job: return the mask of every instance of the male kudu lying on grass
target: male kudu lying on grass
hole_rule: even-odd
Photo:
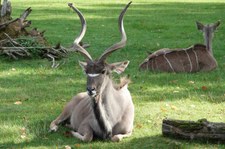
[[[147,70],[165,72],[188,72],[193,73],[191,72],[206,71],[210,71],[216,68],[217,66],[217,62],[214,57],[213,55],[212,48],[212,42],[213,34],[216,29],[220,24],[219,20],[217,23],[204,25],[200,22],[196,22],[198,30],[201,30],[203,33],[205,41],[205,45],[201,44],[196,44],[188,48],[182,49],[171,49],[167,48],[161,49],[149,55],[139,67],[142,70]]]
[[[50,124],[50,130],[55,131],[58,129],[58,125],[63,122],[69,119],[71,129],[73,129],[72,134],[77,138],[84,141],[91,141],[94,136],[98,137],[102,139],[110,139],[113,141],[120,141],[123,137],[127,137],[131,135],[133,127],[134,113],[134,107],[130,93],[127,88],[128,86],[129,80],[124,78],[119,85],[115,85],[113,81],[109,75],[114,71],[120,74],[125,70],[129,63],[129,61],[118,62],[110,64],[106,63],[106,59],[110,54],[126,45],[126,35],[123,24],[123,17],[128,7],[130,6],[131,2],[126,5],[126,6],[122,11],[119,17],[119,27],[121,34],[121,41],[115,44],[110,47],[102,54],[98,60],[93,60],[88,52],[82,47],[78,44],[82,39],[85,34],[86,30],[86,22],[83,16],[80,11],[71,4],[68,5],[79,15],[82,26],[82,29],[79,36],[75,39],[73,47],[76,51],[81,53],[86,59],[86,62],[79,62],[87,76],[87,92],[80,93],[74,97],[65,107],[61,114]]]

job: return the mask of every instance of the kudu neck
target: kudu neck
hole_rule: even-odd
[[[102,131],[102,136],[99,136],[104,139],[108,139],[111,138],[112,134],[112,127],[110,122],[108,118],[108,114],[106,108],[108,107],[107,105],[109,102],[105,100],[110,99],[106,96],[110,96],[112,95],[111,93],[112,83],[113,83],[109,76],[107,76],[103,79],[105,79],[102,85],[101,90],[99,96],[97,96],[98,99],[96,100],[95,98],[96,103],[94,103],[94,112],[95,116],[100,128]]]
[[[107,76],[103,79],[105,79],[103,84],[102,85],[100,93],[102,99],[103,98],[108,98],[105,96],[110,96],[114,91],[115,90],[113,86],[113,80],[109,77],[111,76]]]
[[[209,34],[205,33],[204,34],[205,44],[208,51],[212,54],[213,54],[212,47],[212,43],[213,33],[210,34],[209,32]]]

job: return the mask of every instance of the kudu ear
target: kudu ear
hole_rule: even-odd
[[[85,62],[79,61],[79,64],[84,72],[85,72],[87,64],[87,62]]]
[[[122,62],[118,62],[110,64],[109,63],[110,69],[110,70],[115,72],[119,74],[120,74],[125,71],[125,70],[129,63],[129,61],[124,61]]]
[[[218,21],[217,22],[213,24],[213,30],[216,30],[217,28],[220,24],[220,20]]]
[[[197,21],[196,20],[197,29],[202,31],[204,27],[205,26],[201,23]]]

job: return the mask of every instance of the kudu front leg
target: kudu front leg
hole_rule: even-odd
[[[73,131],[71,131],[72,135],[77,138],[85,142],[89,142],[92,141],[93,137],[93,131],[89,125],[87,124],[81,124],[81,126],[78,130],[77,132]]]
[[[120,141],[125,137],[130,137],[132,134],[132,132],[131,132],[124,134],[120,134],[114,135],[111,139],[111,141],[115,142],[119,142]]]
[[[52,132],[52,131],[56,132],[58,129],[58,125],[69,118],[71,116],[67,113],[62,112],[56,119],[51,122],[50,126],[50,130],[48,131]]]
[[[62,113],[54,120],[51,122],[50,127],[50,131],[49,129],[50,133],[52,131],[57,131],[58,129],[58,125],[66,120],[70,118],[73,110],[74,105],[76,104],[75,100],[71,100],[64,108]]]

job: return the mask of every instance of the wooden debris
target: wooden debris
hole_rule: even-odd
[[[195,121],[174,120],[172,119],[164,119],[162,125],[162,132],[164,136],[186,139],[191,140],[214,141],[212,142],[225,142],[225,123],[220,123],[210,122],[205,119],[201,119],[195,122]]]
[[[47,58],[48,60],[52,61],[52,68],[57,68],[60,64],[56,64],[56,60],[59,60],[63,58],[67,57],[69,50],[61,46],[59,43],[55,46],[50,46],[44,36],[45,31],[40,31],[36,28],[31,29],[27,28],[31,26],[31,21],[28,21],[27,18],[32,11],[31,7],[27,8],[20,16],[19,18],[13,19],[11,17],[11,4],[9,0],[4,0],[0,8],[0,55],[3,55],[16,60],[23,58],[35,57],[36,56],[43,58]],[[90,46],[87,44],[83,44],[81,41],[80,45],[86,48],[86,47]],[[1,0],[0,3],[1,5]]]

